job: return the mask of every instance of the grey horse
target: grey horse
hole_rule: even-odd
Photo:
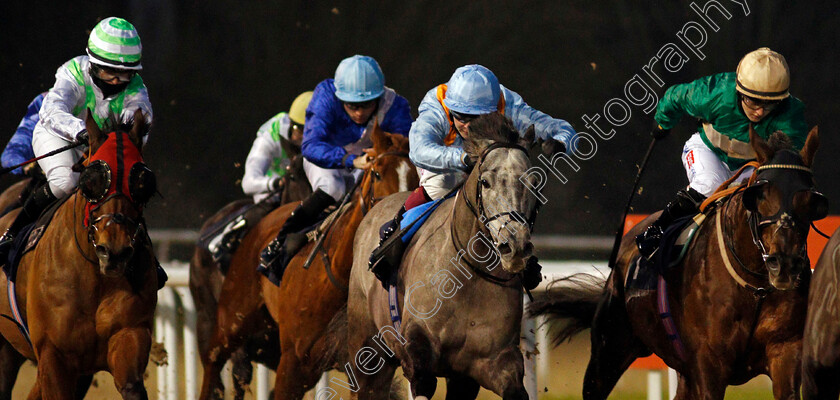
[[[508,400],[529,398],[523,384],[523,358],[519,348],[523,295],[521,273],[533,249],[530,239],[530,225],[536,212],[536,197],[523,185],[531,162],[523,144],[529,145],[535,136],[532,126],[521,139],[509,119],[495,113],[482,116],[472,122],[464,148],[477,164],[456,196],[443,201],[409,242],[396,279],[402,325],[392,323],[387,292],[368,269],[368,257],[379,242],[378,228],[401,207],[407,195],[397,194],[383,200],[363,220],[354,241],[354,257],[348,300],[348,361],[344,367],[354,399],[386,399],[393,374],[401,365],[416,399],[430,399],[435,391],[436,377],[448,377],[447,399],[474,399],[481,385]]]

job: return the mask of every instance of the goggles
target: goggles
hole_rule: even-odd
[[[464,124],[470,123],[470,122],[479,117],[479,115],[470,114],[466,114],[460,113],[450,110],[450,113],[454,119]]]
[[[762,109],[766,111],[770,111],[777,107],[782,100],[764,100],[751,97],[743,95],[741,95],[741,99],[745,107],[749,109],[754,111],[760,109]]]
[[[95,64],[91,64],[95,75],[100,79],[107,82],[112,80],[117,79],[121,82],[130,82],[136,73],[136,71],[130,70],[121,70]]]
[[[378,103],[378,99],[375,99],[362,102],[343,102],[343,105],[347,108],[352,111],[364,110],[372,108]]]

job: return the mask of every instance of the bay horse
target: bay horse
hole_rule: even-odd
[[[567,325],[566,334],[591,326],[591,358],[585,374],[583,399],[606,399],[623,373],[635,359],[654,353],[679,374],[676,399],[723,399],[727,385],[741,385],[761,373],[771,377],[775,399],[798,399],[801,353],[810,275],[806,246],[810,222],[824,217],[827,212],[827,200],[817,192],[810,168],[818,145],[818,131],[814,126],[800,152],[793,151],[790,138],[777,131],[766,142],[750,128],[750,143],[757,156],[758,167],[748,185],[742,185],[704,209],[705,221],[701,223],[683,261],[660,276],[658,296],[663,296],[663,287],[667,288],[667,298],[657,304],[657,295],[637,295],[639,290],[626,287],[628,271],[639,257],[634,238],[656,218],[655,213],[623,236],[618,258],[604,289],[585,301],[560,289],[549,295],[548,304],[534,304],[544,313],[561,315],[575,308],[578,315]],[[583,306],[589,313],[579,313]]]
[[[804,399],[837,399],[840,394],[840,344],[840,325],[840,297],[838,293],[840,285],[840,230],[838,228],[829,240],[815,266],[808,301],[808,310],[805,327],[802,361],[802,394]]]
[[[524,368],[523,357],[519,348],[523,299],[521,274],[534,248],[530,240],[530,225],[536,213],[536,198],[521,181],[531,166],[526,146],[533,142],[533,126],[521,138],[510,120],[497,113],[480,116],[471,122],[464,149],[477,163],[455,196],[442,201],[408,243],[398,274],[396,288],[402,315],[400,324],[393,323],[389,305],[389,293],[368,269],[368,258],[379,242],[379,227],[395,215],[407,198],[404,194],[391,196],[380,202],[362,221],[355,239],[347,315],[348,360],[344,368],[350,378],[353,399],[388,399],[389,385],[397,367],[402,366],[415,399],[431,399],[434,394],[437,375],[448,378],[446,399],[474,399],[481,385],[507,400],[529,399],[523,384]]]
[[[227,270],[213,260],[211,253],[203,243],[199,242],[195,247],[190,262],[189,287],[196,306],[197,318],[196,329],[199,353],[205,355],[208,351],[210,339],[215,323],[219,296]],[[275,324],[271,322],[266,310],[267,329],[250,336],[248,343],[235,351],[232,357],[233,366],[232,371],[234,386],[234,399],[243,399],[253,372],[251,361],[259,362],[272,367],[276,366],[279,356]],[[292,159],[286,173],[282,178],[284,182],[280,203],[284,204],[301,201],[311,193],[311,188],[304,174],[302,156],[298,153]],[[202,225],[199,236],[204,237],[218,223],[244,207],[253,204],[251,198],[232,201],[213,215]],[[257,238],[257,236],[250,235],[243,238],[243,242]]]
[[[383,132],[376,123],[371,133],[373,147],[371,167],[365,171],[358,189],[353,196],[346,211],[337,216],[332,228],[328,231],[322,245],[324,251],[316,253],[311,265],[306,269],[302,266],[317,244],[310,242],[289,262],[279,288],[256,271],[260,251],[272,240],[297,204],[287,204],[272,212],[247,234],[240,248],[232,258],[230,269],[222,286],[215,326],[209,341],[208,352],[201,357],[205,367],[200,399],[219,398],[223,392],[219,374],[230,354],[256,333],[263,332],[267,323],[262,311],[265,305],[271,314],[268,323],[277,324],[280,354],[274,390],[274,399],[300,399],[308,389],[314,386],[323,371],[314,360],[323,358],[323,354],[331,349],[325,336],[329,322],[345,306],[352,256],[352,239],[363,216],[375,203],[388,194],[414,189],[419,181],[415,168],[408,159],[408,140],[405,136]]]
[[[0,333],[20,354],[38,363],[37,380],[28,398],[63,399],[75,398],[78,386],[86,389],[92,374],[103,369],[112,373],[118,391],[127,399],[147,399],[143,380],[151,345],[151,330],[157,298],[157,279],[155,259],[143,218],[143,207],[156,190],[153,173],[142,163],[142,140],[148,129],[142,113],[138,109],[129,132],[119,129],[105,135],[88,112],[86,122],[92,156],[80,179],[80,188],[63,201],[45,230],[37,246],[21,258],[17,272],[14,296],[22,319],[28,327],[29,338],[11,319],[0,319]],[[14,315],[8,296],[0,296],[0,313],[5,316]],[[1,229],[7,227],[17,211],[0,219]],[[0,287],[7,288],[9,284],[6,275],[1,274]]]

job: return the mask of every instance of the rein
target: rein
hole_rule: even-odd
[[[479,224],[479,232],[483,234],[487,229],[485,224],[504,216],[510,216],[511,219],[523,223],[527,223],[530,229],[532,229],[537,212],[536,206],[533,213],[526,221],[522,214],[518,211],[507,211],[496,214],[489,217],[485,216],[485,208],[483,202],[481,177],[481,168],[486,157],[491,151],[501,148],[517,149],[523,151],[527,156],[528,152],[524,147],[517,144],[495,142],[483,150],[476,165],[477,170],[476,187],[475,192],[476,204],[472,204],[469,198],[466,194],[467,186],[466,184],[462,186],[456,195],[456,200],[453,206],[450,218],[450,235],[452,244],[455,249],[465,249],[456,230],[455,217],[455,212],[457,201],[457,196],[462,196],[467,207],[473,215],[475,219]],[[508,283],[517,277],[521,277],[521,273],[517,273],[507,277],[499,277],[485,271],[472,263],[464,257],[463,260],[477,275],[490,282],[502,286],[509,286]]]

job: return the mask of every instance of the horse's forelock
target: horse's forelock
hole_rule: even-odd
[[[464,150],[471,156],[477,158],[483,151],[487,147],[494,143],[516,144],[519,138],[519,135],[510,119],[499,113],[483,114],[471,122],[469,128],[469,138],[464,141]]]
[[[776,131],[768,138],[767,142],[768,146],[775,152],[782,150],[793,150],[793,144],[791,140],[784,132],[780,131]]]

